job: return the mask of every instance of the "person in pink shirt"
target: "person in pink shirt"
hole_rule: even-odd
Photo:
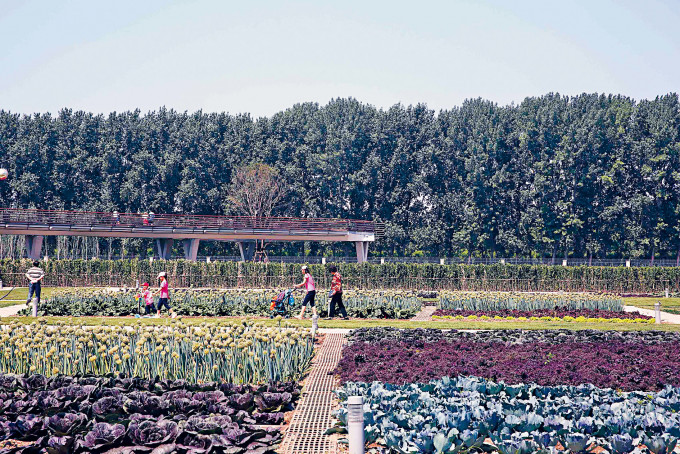
[[[315,298],[316,292],[314,280],[312,276],[309,271],[308,267],[306,265],[301,268],[304,278],[302,283],[295,285],[296,288],[305,288],[306,294],[304,298],[302,303],[302,307],[300,315],[296,318],[301,320],[303,318],[306,308],[307,304],[309,304],[313,311],[313,315],[318,315],[315,306]]]
[[[159,289],[153,294],[159,294],[156,317],[160,317],[162,307],[165,306],[174,319],[175,315],[169,304],[169,291],[168,286],[167,275],[164,271],[158,274],[158,278],[160,281]]]

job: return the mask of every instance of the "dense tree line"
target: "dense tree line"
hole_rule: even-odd
[[[337,99],[324,106],[310,103],[296,105],[267,119],[223,113],[183,113],[163,108],[146,114],[137,111],[100,115],[63,109],[58,115],[40,114],[26,116],[0,110],[0,166],[10,169],[10,178],[0,185],[1,206],[133,212],[227,214],[233,211],[226,194],[234,171],[241,164],[257,161],[276,167],[291,188],[279,215],[377,219],[386,222],[386,236],[370,251],[401,255],[419,253],[454,256],[676,257],[680,252],[680,113],[677,93],[639,102],[624,96],[589,94],[572,97],[550,94],[526,99],[519,105],[501,106],[482,99],[469,100],[450,110],[435,112],[424,105],[378,109],[351,99]],[[314,254],[337,252],[344,246],[311,244],[306,252]],[[279,252],[292,252],[297,245],[279,245]]]

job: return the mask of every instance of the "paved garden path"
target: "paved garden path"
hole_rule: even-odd
[[[414,321],[431,321],[432,314],[437,310],[437,305],[423,305],[420,312],[415,315],[411,320]]]
[[[5,317],[17,315],[19,311],[26,308],[27,307],[25,303],[21,304],[15,305],[0,308],[0,317]]]
[[[325,330],[325,335],[323,343],[313,361],[311,371],[304,383],[302,396],[294,413],[290,424],[284,435],[282,443],[278,450],[279,454],[314,454],[337,453],[337,446],[323,432],[332,427],[334,423],[332,412],[335,406],[335,396],[332,391],[336,388],[337,382],[334,376],[329,374],[337,365],[340,359],[342,347],[346,344],[345,333],[334,330]]]
[[[661,321],[663,322],[675,324],[680,324],[680,314],[672,314],[667,312],[661,311]],[[640,308],[633,306],[624,306],[624,311],[629,312],[634,312],[636,311],[643,315],[655,317],[655,311],[652,309],[648,309]],[[663,309],[663,302],[662,307]]]

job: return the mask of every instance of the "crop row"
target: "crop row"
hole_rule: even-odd
[[[617,312],[605,310],[597,310],[583,309],[571,310],[558,307],[553,309],[540,309],[528,311],[506,309],[502,310],[483,311],[459,309],[439,309],[433,313],[433,319],[445,319],[449,318],[458,319],[466,318],[477,319],[497,319],[544,320],[548,321],[553,320],[579,321],[583,320],[598,321],[627,321],[654,322],[654,317],[643,315],[638,312]]]
[[[270,290],[246,289],[248,290],[220,290],[204,291],[192,290],[176,291],[171,293],[171,305],[178,314],[193,316],[240,316],[251,315],[266,316],[270,314],[271,299],[278,293]],[[93,289],[69,289],[56,291],[53,295],[42,302],[40,308],[40,315],[69,316],[121,316],[132,315],[144,310],[144,303],[136,298],[137,292],[133,290],[113,291]],[[392,318],[401,319],[410,318],[420,310],[421,302],[413,292],[385,291],[345,291],[342,296],[349,316],[360,318]],[[317,297],[317,304],[322,316],[327,315],[329,308],[326,296],[320,292]],[[288,311],[299,311],[303,295],[301,291],[295,299],[295,306],[288,306]]]
[[[652,345],[670,343],[680,343],[680,332],[669,332],[652,330],[644,331],[564,330],[511,330],[467,331],[431,329],[401,329],[386,327],[379,328],[359,328],[351,331],[348,339],[350,344],[359,342],[374,343],[382,341],[403,342],[410,344],[422,344],[443,341],[511,344],[515,345],[524,344],[598,343],[605,342],[616,342],[621,344],[625,347],[630,344],[641,344]]]
[[[438,309],[447,310],[482,311],[520,311],[524,312],[546,310],[567,310],[576,311],[583,310],[623,312],[623,301],[620,297],[603,294],[585,294],[581,293],[561,294],[532,293],[494,292],[440,292]]]
[[[680,292],[680,267],[573,267],[534,265],[452,265],[425,264],[363,264],[343,263],[338,266],[348,288],[377,289],[394,288],[420,290],[545,291],[599,291],[629,293],[662,293],[666,287],[672,292]],[[127,260],[50,260],[42,264],[46,271],[45,284],[51,286],[129,286],[154,278],[160,270],[168,272],[172,286],[181,287],[287,287],[300,281],[300,266],[295,264],[271,263],[206,262]],[[0,278],[8,285],[20,285],[25,282],[24,273],[30,265],[27,260],[1,260],[0,265]],[[318,285],[324,288],[329,288],[331,278],[326,265],[309,265]]]
[[[346,399],[350,395],[361,395],[365,397],[364,414],[366,442],[383,444],[389,453],[452,453],[497,452],[504,454],[555,453],[557,446],[569,453],[601,452],[618,453],[642,452],[640,446],[652,453],[672,453],[680,436],[680,388],[668,387],[654,394],[637,392],[624,393],[611,389],[602,389],[591,385],[571,386],[543,386],[523,384],[514,385],[472,377],[444,378],[424,384],[411,383],[398,386],[381,383],[346,383],[337,393],[343,405],[337,414],[342,428],[347,425]]]
[[[8,440],[13,444],[12,453],[27,453],[45,452],[53,454],[80,453],[139,453],[143,452],[168,453],[271,453],[282,437],[278,427],[284,420],[284,412],[292,409],[300,388],[294,383],[279,383],[257,387],[213,382],[198,384],[180,380],[150,380],[120,377],[113,378],[77,377],[61,375],[50,378],[35,374],[30,376],[0,375],[0,441]]]
[[[665,385],[680,386],[680,358],[677,354],[680,344],[677,339],[659,343],[625,342],[618,340],[571,340],[559,343],[541,342],[483,342],[449,336],[436,340],[428,340],[414,336],[406,340],[385,339],[371,342],[354,341],[343,349],[343,354],[336,371],[343,383],[353,381],[367,382],[378,381],[400,385],[415,382],[425,382],[445,376],[478,376],[514,384],[533,382],[544,386],[592,384],[598,386],[633,391],[661,390]]]
[[[267,383],[277,381],[297,381],[309,367],[313,351],[312,339],[303,328],[265,327],[247,322],[228,324],[207,324],[196,327],[185,326],[180,320],[168,327],[137,326],[133,327],[107,326],[88,327],[63,325],[49,326],[35,323],[27,325],[14,322],[0,330],[0,373],[36,373],[48,376],[63,374],[68,375],[102,375],[123,373],[128,376],[145,378],[180,379],[196,382],[217,381],[231,383]]]

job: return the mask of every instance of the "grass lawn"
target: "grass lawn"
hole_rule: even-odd
[[[28,296],[28,287],[19,287],[15,288],[9,292],[9,295],[5,296],[11,288],[6,287],[0,290],[0,298],[5,297],[2,301],[7,301],[9,300],[14,301],[14,304],[19,304],[15,301],[25,302]],[[65,287],[42,287],[41,292],[41,299],[51,296],[54,291],[58,289],[65,289]]]
[[[680,314],[680,298],[647,297],[628,297],[624,299],[624,304],[646,309],[654,309],[654,305],[657,301],[661,301],[661,309],[666,312]]]
[[[397,328],[471,329],[476,330],[505,329],[558,329],[581,330],[587,329],[602,330],[637,331],[644,330],[680,331],[680,325],[660,325],[646,324],[612,323],[534,322],[456,321],[421,322],[408,320],[333,320],[329,321],[319,320],[319,328],[338,328],[353,329],[363,327],[380,327],[389,326]],[[0,324],[6,324],[15,321],[22,323],[31,323],[37,320],[42,320],[49,325],[60,322],[88,325],[157,325],[161,326],[171,324],[173,319],[167,318],[154,319],[150,318],[114,317],[45,317],[38,319],[30,317],[6,317],[0,319]],[[196,325],[204,323],[233,323],[247,318],[188,317],[183,319],[184,323],[190,325]],[[311,320],[283,319],[281,323],[286,323],[290,325],[311,327]],[[250,318],[250,320],[270,326],[276,326],[280,322],[267,318]]]

